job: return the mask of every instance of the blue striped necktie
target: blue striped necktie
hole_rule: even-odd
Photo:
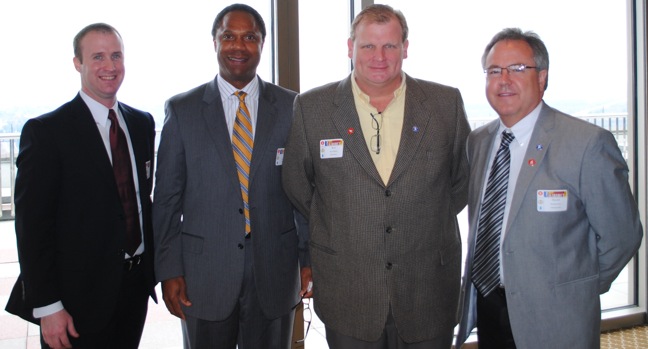
[[[253,136],[252,123],[249,111],[245,104],[245,99],[246,93],[242,91],[238,91],[234,93],[239,99],[239,107],[237,111],[233,131],[232,142],[233,150],[240,186],[244,206],[245,226],[245,232],[247,236],[251,231],[248,190],[249,188],[249,177],[253,146]]]
[[[472,281],[477,288],[484,297],[488,296],[500,283],[500,241],[507,194],[510,164],[510,152],[509,145],[515,137],[512,133],[506,131],[502,133],[502,140],[491,168],[483,201],[481,206],[472,273]]]

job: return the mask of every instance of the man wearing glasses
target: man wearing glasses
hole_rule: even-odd
[[[293,125],[287,144],[283,172],[284,189],[297,208],[308,218],[311,229],[310,244],[315,311],[325,324],[328,344],[332,348],[449,348],[452,340],[460,282],[461,244],[456,216],[466,205],[468,173],[465,144],[469,130],[460,93],[457,89],[410,77],[402,71],[402,60],[407,57],[408,27],[402,13],[386,5],[373,5],[364,9],[354,21],[347,49],[355,70],[345,79],[304,93],[296,98]]]
[[[478,329],[479,349],[526,348],[574,348],[591,349],[600,347],[600,294],[608,291],[612,282],[636,252],[641,242],[642,230],[636,205],[628,184],[628,168],[611,132],[551,108],[541,100],[547,85],[549,61],[547,48],[536,34],[515,28],[504,30],[496,35],[485,49],[482,60],[486,75],[486,96],[500,118],[470,133],[467,146],[471,170],[469,196],[470,229],[460,311],[462,316],[456,344],[459,349],[475,325]]]

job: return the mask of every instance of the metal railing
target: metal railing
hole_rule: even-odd
[[[16,158],[18,154],[18,150],[20,133],[0,133],[0,183],[1,193],[0,204],[2,211],[0,220],[13,219],[15,215],[14,204],[14,188],[16,172]],[[609,114],[585,115],[574,115],[580,118],[606,129],[613,133],[625,158],[627,159],[628,140],[627,133],[627,113],[611,113]],[[469,121],[472,129],[475,129],[493,120],[491,119],[470,119]],[[159,131],[158,131],[156,147],[159,141]]]
[[[0,220],[13,219],[15,215],[14,206],[14,185],[16,173],[16,167],[15,165],[18,152],[18,148],[20,133],[0,133],[0,191],[1,195],[0,202],[1,212]]]
[[[574,114],[574,116],[601,127],[610,131],[615,137],[622,153],[625,159],[627,160],[628,152],[628,136],[627,113],[604,113],[600,114],[592,114],[584,115]],[[470,126],[473,130],[488,123],[494,119],[469,119]]]

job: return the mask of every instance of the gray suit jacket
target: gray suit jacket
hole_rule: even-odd
[[[468,172],[464,146],[469,130],[460,93],[457,89],[407,77],[405,116],[399,150],[390,180],[385,186],[374,164],[363,136],[353,97],[350,78],[315,89],[298,96],[295,102],[293,126],[289,137],[284,164],[284,187],[296,207],[309,219],[314,287],[315,310],[326,325],[342,334],[366,341],[378,340],[383,330],[390,306],[400,335],[406,342],[416,342],[441,336],[450,336],[455,325],[456,305],[460,283],[461,243],[456,215],[466,205]],[[343,157],[330,159],[320,159],[320,140],[342,139],[344,143]]]
[[[192,306],[182,310],[191,316],[212,321],[225,319],[233,310],[239,296],[242,283],[244,263],[244,219],[241,193],[220,94],[215,80],[167,100],[166,117],[159,148],[153,211],[156,258],[155,270],[158,281],[184,276]],[[261,297],[260,302],[266,316],[271,319],[284,315],[299,302],[299,287],[298,238],[307,239],[303,218],[298,237],[293,207],[283,191],[281,183],[281,165],[276,165],[277,151],[284,148],[292,118],[292,109],[295,93],[260,80],[260,92],[254,148],[250,173],[249,197],[256,287]],[[302,254],[302,264],[308,264],[305,250]]]
[[[599,294],[606,292],[613,281],[638,249],[642,236],[642,229],[636,205],[628,184],[628,168],[611,133],[601,128],[562,113],[543,104],[524,159],[510,207],[510,211],[502,248],[507,300],[512,330],[517,346],[521,348],[599,348],[600,306]],[[491,149],[498,130],[499,119],[471,132],[468,142],[468,155],[471,166],[469,201],[470,230],[460,306],[461,319],[457,342],[458,348],[476,325],[476,291],[472,282],[472,265],[480,203]],[[539,212],[537,193],[541,190],[568,190],[568,202],[563,212]],[[530,159],[536,159],[535,167],[528,164]]]

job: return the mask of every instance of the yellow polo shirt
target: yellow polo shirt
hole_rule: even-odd
[[[375,165],[385,185],[388,183],[398,152],[402,131],[404,117],[405,95],[406,87],[405,78],[405,74],[403,73],[401,85],[394,92],[394,97],[383,112],[379,114],[377,109],[370,104],[370,97],[359,88],[352,72],[352,89],[361,127],[366,143]],[[380,125],[380,153],[376,154],[376,140],[374,136],[376,136],[375,124],[372,120],[372,113]]]

